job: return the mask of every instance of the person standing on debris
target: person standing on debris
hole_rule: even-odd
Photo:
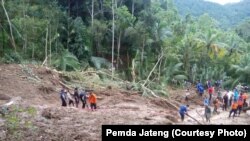
[[[239,97],[239,93],[238,89],[235,88],[234,90],[233,99],[235,101],[237,101]]]
[[[229,106],[231,106],[233,101],[233,93],[234,95],[233,91],[229,91],[228,94],[229,102]]]
[[[214,107],[213,113],[216,114],[214,113],[219,114],[218,112],[218,108],[220,107],[220,102],[218,98],[217,98],[213,101]]]
[[[237,101],[234,101],[231,106],[231,109],[229,113],[229,117],[230,119],[232,112],[233,114],[233,118],[234,118],[237,112],[238,105]]]
[[[86,105],[88,108],[87,101],[87,92],[84,90],[83,89],[80,93],[80,99],[82,102],[82,108],[85,109]]]
[[[196,86],[198,94],[200,95],[198,96],[202,96],[204,92],[204,88],[202,84],[200,83],[202,82],[198,82]]]
[[[203,103],[204,103],[204,106],[206,106],[210,105],[209,100],[206,95]]]
[[[65,89],[65,91],[67,95],[68,103],[70,107],[71,103],[74,107],[74,100],[71,93],[70,94],[69,90],[66,91]]]
[[[222,93],[220,89],[218,91],[217,97],[221,103],[222,101],[223,103]]]
[[[89,100],[90,105],[92,112],[94,109],[95,111],[97,107],[96,104],[97,98],[95,94],[91,91],[90,93]]]
[[[238,100],[238,105],[237,112],[238,110],[238,114],[239,116],[242,110],[244,101],[243,98],[243,93],[241,92],[239,97]]]
[[[190,105],[181,105],[179,111],[179,113],[181,117],[182,123],[184,121],[185,115],[185,114],[188,115],[187,110],[189,106]]]
[[[185,93],[185,101],[188,102],[189,98],[188,97],[190,94],[190,92],[188,88]]]
[[[206,86],[208,90],[211,86],[211,80],[209,80],[206,82]]]
[[[244,91],[242,98],[243,96],[243,104],[244,106],[247,105],[246,101],[248,97],[246,90],[245,93]]]
[[[211,109],[207,104],[205,107],[205,115],[206,121],[210,123],[211,113]]]
[[[212,86],[208,88],[209,99],[209,103],[211,103],[213,91],[214,91]]]
[[[227,111],[228,105],[228,101],[229,103],[228,99],[229,101],[228,96],[228,90],[227,93],[224,94],[223,99],[223,110]]]
[[[76,107],[77,109],[78,107],[79,102],[80,96],[79,98],[78,88],[75,88],[74,91],[74,96]]]
[[[60,97],[62,102],[62,106],[65,107],[67,106],[67,101],[66,103],[67,97],[67,96],[65,92],[65,88],[63,88],[60,92]]]

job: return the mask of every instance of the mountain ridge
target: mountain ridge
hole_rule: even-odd
[[[237,26],[240,23],[245,20],[250,18],[250,10],[249,12],[250,4],[250,0],[244,0],[240,2],[236,3],[233,3],[222,5],[212,2],[201,0],[174,0],[174,2],[180,14],[180,15],[185,16],[188,14],[192,14],[193,16],[198,17],[206,13],[207,13],[212,17],[219,22],[219,26],[225,29],[225,28],[229,28]]]

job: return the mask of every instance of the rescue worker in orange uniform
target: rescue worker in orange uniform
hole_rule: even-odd
[[[95,94],[92,92],[90,92],[90,95],[88,99],[90,104],[91,110],[93,110],[91,111],[96,110],[97,106],[96,105],[97,99],[96,94]]]
[[[231,109],[229,114],[229,118],[230,118],[232,113],[235,113],[233,114],[233,118],[234,118],[237,112],[238,105],[237,101],[234,101],[231,106]]]

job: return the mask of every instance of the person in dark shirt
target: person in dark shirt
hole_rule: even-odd
[[[65,107],[67,106],[67,101],[66,103],[67,99],[67,95],[65,91],[65,88],[61,88],[63,89],[60,91],[60,97],[62,102],[62,106]]]
[[[74,92],[74,96],[76,107],[77,109],[78,107],[79,102],[80,96],[79,98],[78,88],[75,88]]]
[[[80,95],[80,99],[82,102],[82,108],[85,109],[86,105],[88,109],[87,100],[88,96],[87,98],[87,92],[83,91],[81,91]]]
[[[227,93],[224,94],[223,99],[223,110],[227,111],[229,99],[228,96],[228,90]]]
[[[211,114],[211,109],[207,104],[205,107],[205,117],[207,122],[210,122]]]

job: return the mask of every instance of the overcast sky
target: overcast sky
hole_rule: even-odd
[[[231,3],[240,2],[242,0],[206,0],[204,1],[209,1],[217,3],[224,5],[224,4]]]

